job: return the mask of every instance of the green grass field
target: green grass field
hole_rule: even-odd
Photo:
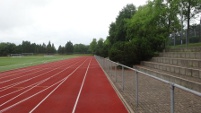
[[[14,69],[25,67],[29,66],[36,65],[44,63],[56,61],[64,59],[75,58],[75,57],[84,56],[82,55],[56,55],[50,56],[44,55],[46,56],[42,55],[37,55],[39,56],[29,56],[13,57],[0,57],[0,72],[1,72]]]

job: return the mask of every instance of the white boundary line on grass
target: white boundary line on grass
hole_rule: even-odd
[[[80,95],[82,91],[86,78],[90,64],[91,64],[92,59],[91,59],[88,66],[83,79],[79,92],[77,96],[76,102],[75,102],[72,113],[75,113],[76,108],[80,97]]]

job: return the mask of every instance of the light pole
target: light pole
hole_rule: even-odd
[[[201,15],[200,17],[200,28],[199,26],[200,30],[199,32],[200,42],[201,40]]]
[[[181,43],[182,45],[183,32],[183,9],[182,0],[181,1],[181,35],[180,33],[181,39]],[[187,46],[187,36],[186,38],[186,48]]]

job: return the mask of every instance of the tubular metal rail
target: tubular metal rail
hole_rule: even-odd
[[[107,69],[108,71],[115,70],[115,81],[117,81],[117,71],[116,71],[118,66],[121,67],[121,77],[122,75],[121,82],[122,89],[123,91],[125,87],[124,84],[125,84],[124,73],[125,68],[131,70],[135,72],[135,103],[138,107],[140,101],[139,98],[139,88],[138,75],[141,74],[145,75],[154,79],[162,82],[166,84],[169,84],[170,88],[170,113],[174,113],[175,111],[175,88],[178,88],[185,91],[193,94],[196,95],[201,98],[201,92],[198,92],[185,87],[178,84],[173,83],[169,81],[159,78],[155,76],[138,70],[127,66],[116,62],[114,62],[110,60],[99,56],[95,56],[95,57],[99,63],[102,67],[103,69]],[[114,67],[111,65],[115,65]],[[116,69],[111,69],[114,68]]]

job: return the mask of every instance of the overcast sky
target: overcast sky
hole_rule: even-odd
[[[93,38],[100,38],[100,37],[105,39],[108,35],[109,26],[111,22],[114,22],[119,12],[122,8],[128,4],[132,3],[136,6],[143,5],[145,4],[147,0],[0,0],[0,42],[9,42],[17,44],[21,44],[23,40],[31,41],[33,43],[42,44],[43,42],[47,44],[49,40],[50,41],[55,44],[56,48],[60,45],[64,46],[67,41],[71,41],[74,44],[78,44],[80,43],[89,45]]]

